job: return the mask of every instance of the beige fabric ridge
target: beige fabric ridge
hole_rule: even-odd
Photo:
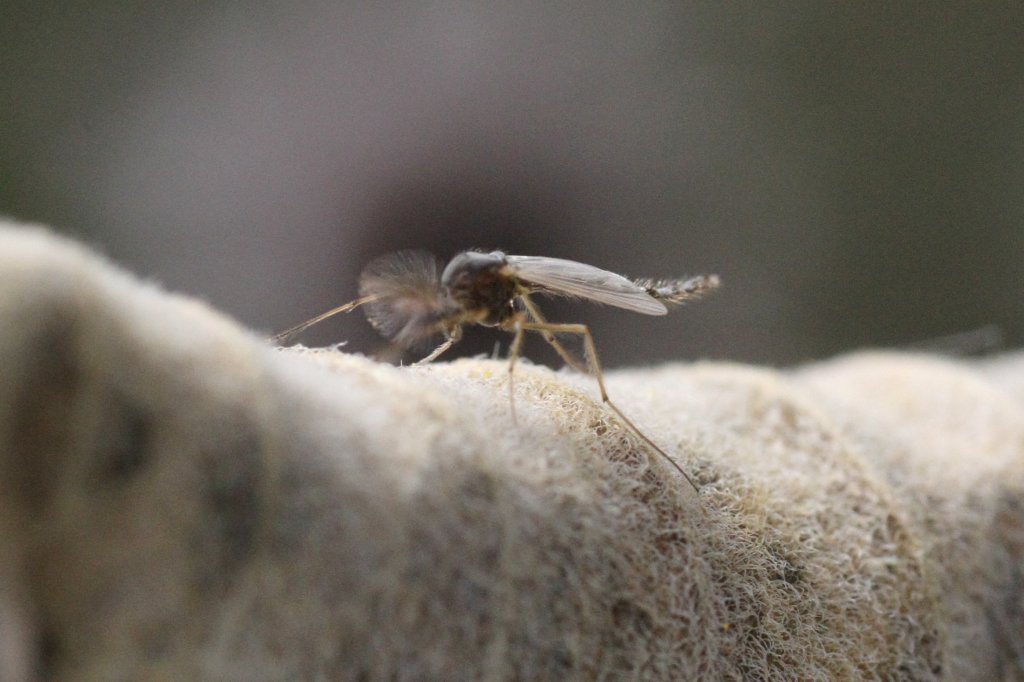
[[[702,485],[699,495],[597,402],[592,378],[524,363],[516,368],[516,424],[509,413],[506,362],[476,359],[401,369],[334,350],[278,350],[209,307],[133,278],[82,247],[37,227],[0,226],[0,551],[0,680],[932,680],[1024,680],[1024,505],[1024,353],[971,362],[897,353],[862,353],[787,371],[717,363],[676,364],[606,373],[611,398]]]

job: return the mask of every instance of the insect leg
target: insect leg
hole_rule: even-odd
[[[364,304],[376,300],[378,297],[374,295],[362,297],[332,309],[280,333],[270,337],[270,341],[279,344],[300,333],[326,319],[340,313],[346,313]]]
[[[682,475],[695,491],[699,492],[699,488],[686,472],[661,448],[647,436],[609,399],[604,383],[601,369],[592,335],[585,324],[563,324],[543,322],[523,322],[519,324],[523,330],[533,330],[542,333],[566,333],[577,334],[583,337],[586,356],[599,387],[602,402],[608,405],[630,430],[655,451]]]
[[[517,424],[514,395],[514,367],[519,356],[522,344],[525,334],[525,330],[522,324],[522,320],[517,320],[514,327],[515,331],[515,335],[509,350],[508,381],[510,408],[513,424]]]
[[[432,351],[429,355],[414,363],[412,366],[418,366],[430,363],[446,351],[458,340],[457,336],[452,335],[447,337],[445,341]]]
[[[569,366],[585,375],[589,373],[586,367],[580,365],[578,360],[564,347],[550,331],[546,330],[536,329],[543,337],[556,351]],[[540,312],[539,308],[529,299],[527,295],[523,294],[520,298],[530,317],[537,323],[544,325],[548,324],[547,321]]]

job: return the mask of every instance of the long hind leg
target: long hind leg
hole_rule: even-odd
[[[547,341],[549,336],[558,333],[576,334],[582,336],[587,360],[599,387],[602,402],[608,405],[618,416],[629,429],[678,471],[695,490],[699,492],[699,488],[686,472],[660,447],[646,435],[610,400],[604,384],[603,375],[598,358],[593,338],[587,326],[582,324],[562,324],[556,323],[519,321],[517,331],[517,336],[526,330],[532,330],[541,333]],[[558,351],[558,346],[549,341]]]

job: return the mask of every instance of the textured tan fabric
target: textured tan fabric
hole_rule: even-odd
[[[909,355],[863,354],[785,372],[723,364],[672,365],[607,374],[612,399],[700,483],[699,495],[597,402],[592,379],[522,363],[515,372],[516,423],[509,414],[506,363],[479,359],[400,369],[336,351],[278,350],[200,303],[168,294],[124,274],[85,250],[36,229],[0,229],[0,602],[0,679],[339,680],[1021,679],[1024,674],[1021,475],[1024,470],[1024,360],[1014,355],[976,364]]]

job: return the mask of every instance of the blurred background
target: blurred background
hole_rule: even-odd
[[[865,346],[904,346],[989,325],[999,326],[1009,347],[1021,344],[1024,236],[1024,5],[889,2],[738,4],[642,0],[628,3],[354,3],[314,0],[298,3],[161,2],[4,0],[0,14],[0,214],[47,224],[90,244],[136,273],[207,301],[258,331],[278,331],[355,296],[358,271],[375,255],[404,248],[425,248],[445,259],[470,246],[575,259],[636,277],[720,272],[724,290],[664,319],[562,300],[544,305],[549,318],[590,324],[606,366],[703,357],[785,365]],[[309,344],[349,340],[348,350],[372,352],[380,343],[361,315],[327,321],[301,340]],[[490,352],[497,334],[484,329],[462,343],[464,353]],[[543,362],[552,358],[535,339],[525,354]]]

